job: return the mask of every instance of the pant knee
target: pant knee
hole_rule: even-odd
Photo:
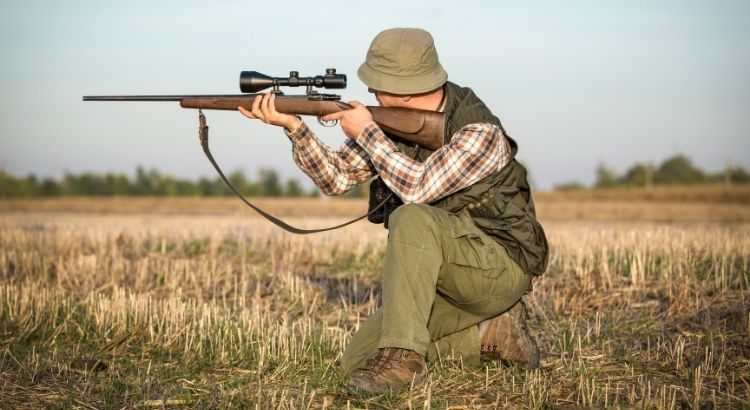
[[[431,206],[424,204],[405,204],[396,209],[389,217],[389,230],[391,234],[397,234],[403,231],[413,231],[417,228],[431,227],[434,223],[434,216],[432,212]]]

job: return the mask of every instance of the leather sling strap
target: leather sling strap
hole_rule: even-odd
[[[202,148],[206,156],[224,182],[230,189],[237,196],[247,205],[269,221],[283,229],[289,232],[297,234],[308,234],[334,230],[346,226],[363,219],[382,208],[385,204],[394,194],[392,193],[381,203],[366,214],[341,224],[325,228],[311,229],[303,229],[292,226],[277,218],[251,203],[234,187],[226,177],[214,159],[209,149],[208,136],[208,128],[204,114],[199,109],[199,136]]]

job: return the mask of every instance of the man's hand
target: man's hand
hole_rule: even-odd
[[[251,112],[242,107],[238,107],[238,111],[248,118],[254,119],[258,119],[265,123],[283,127],[289,131],[293,131],[301,124],[301,120],[297,116],[280,113],[275,109],[275,101],[276,95],[273,93],[266,93],[260,98],[254,98]]]
[[[368,109],[362,104],[356,101],[351,101],[350,103],[353,107],[353,109],[330,114],[322,117],[322,120],[327,121],[331,121],[338,120],[344,133],[350,138],[355,140],[369,123],[373,122],[372,116]]]

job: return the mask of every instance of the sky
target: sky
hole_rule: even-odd
[[[61,176],[66,172],[114,172],[132,174],[139,165],[183,178],[215,177],[198,144],[196,111],[181,109],[177,103],[146,103],[82,102],[82,95],[129,94],[237,94],[239,71],[251,70],[282,77],[294,70],[305,76],[321,75],[329,66],[348,75],[348,88],[334,91],[345,101],[356,100],[372,106],[377,103],[355,75],[373,36],[390,27],[421,27],[431,32],[450,81],[472,88],[501,120],[509,134],[520,144],[519,159],[529,167],[533,185],[543,190],[569,181],[593,182],[597,165],[604,164],[620,173],[639,162],[658,163],[678,153],[689,156],[698,167],[720,172],[728,163],[750,167],[750,1],[536,1],[390,1],[369,2],[145,1],[0,1],[0,168],[17,175]],[[284,178],[307,179],[292,162],[290,143],[279,129],[246,119],[236,112],[207,111],[213,153],[225,170],[241,170],[253,178],[261,168],[276,168]],[[339,128],[312,127],[328,145],[337,146],[345,139]]]

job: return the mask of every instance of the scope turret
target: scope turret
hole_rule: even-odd
[[[335,68],[328,68],[325,75],[312,77],[299,77],[298,71],[291,71],[288,77],[271,77],[255,71],[242,71],[240,75],[240,88],[242,93],[256,93],[268,88],[273,87],[274,91],[278,91],[278,87],[283,86],[293,87],[306,86],[308,94],[314,93],[311,87],[335,89],[341,89],[346,88],[347,79],[345,74],[337,74]]]

